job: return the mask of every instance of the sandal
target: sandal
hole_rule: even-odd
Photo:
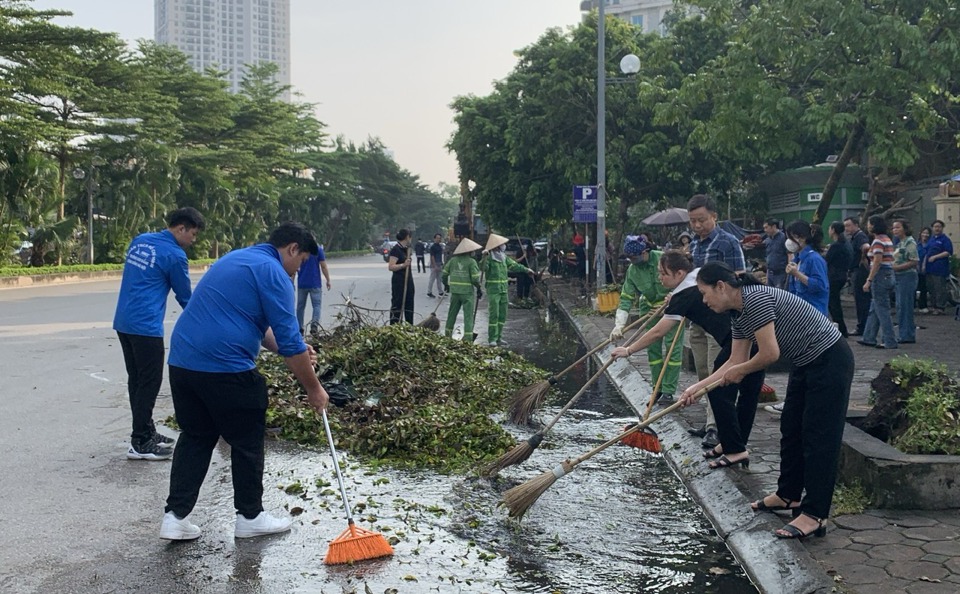
[[[812,535],[816,537],[822,537],[826,535],[827,529],[823,524],[823,520],[815,517],[809,514],[801,514],[817,521],[818,527],[810,532],[804,532],[792,524],[788,524],[779,529],[774,531],[774,535],[778,538],[783,539],[796,539],[801,540]]]
[[[772,495],[776,497],[784,502],[784,505],[766,505],[763,499],[756,501],[751,504],[751,509],[754,511],[774,512],[779,511],[792,511],[795,517],[800,516],[800,504],[796,501],[784,498],[776,494]],[[791,504],[798,503],[795,507]]]
[[[724,454],[715,447],[710,449],[703,451],[702,456],[706,459],[712,459],[719,458]]]
[[[718,469],[734,467],[739,465],[746,470],[749,466],[749,456],[736,461],[732,461],[727,458],[726,455],[720,455],[718,459],[714,462],[710,462],[708,466],[712,469]]]

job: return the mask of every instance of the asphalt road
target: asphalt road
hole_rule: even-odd
[[[0,592],[31,592],[70,565],[89,565],[92,560],[134,553],[138,547],[155,546],[169,477],[169,464],[125,460],[130,425],[123,361],[116,335],[111,327],[119,280],[0,290],[0,438]],[[389,310],[389,271],[379,255],[329,260],[333,289],[324,295],[322,325],[331,326],[347,294],[357,304],[373,310]],[[417,321],[428,315],[437,303],[424,295],[428,274],[414,273],[419,293],[416,300]],[[230,500],[230,484],[208,480],[202,497]],[[166,379],[155,412],[155,420],[173,413]],[[181,309],[171,297],[168,303],[166,322],[167,340]],[[486,327],[484,315],[477,326]],[[443,318],[446,303],[437,313]]]

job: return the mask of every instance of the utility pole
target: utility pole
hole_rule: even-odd
[[[597,184],[598,188],[597,205],[597,235],[596,248],[597,275],[596,288],[605,285],[606,262],[605,219],[605,100],[606,75],[605,70],[605,6],[606,0],[598,0],[598,17],[597,88]]]

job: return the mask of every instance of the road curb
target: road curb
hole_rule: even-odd
[[[654,424],[664,448],[663,455],[758,589],[765,594],[819,594],[833,591],[834,582],[799,541],[774,539],[770,531],[779,524],[770,523],[775,518],[770,514],[756,514],[748,510],[751,498],[732,477],[729,472],[709,472],[701,465],[699,443],[686,432],[687,426],[677,417],[666,416]],[[652,388],[633,364],[623,359],[611,364],[606,374],[624,398],[638,414],[645,409]],[[607,318],[574,315],[568,305],[548,292],[551,302],[557,305],[572,324],[584,345],[598,344],[607,338],[608,329],[597,323],[602,320],[609,326]],[[599,366],[608,360],[613,347],[609,346],[592,356]]]

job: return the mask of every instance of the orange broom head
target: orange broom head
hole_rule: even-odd
[[[363,529],[356,526],[351,521],[347,529],[345,530],[330,543],[324,563],[328,565],[344,564],[393,555],[393,549],[387,541],[381,534]]]
[[[625,445],[654,453],[660,453],[662,450],[658,436],[652,429],[644,428],[624,437],[620,442]],[[627,426],[624,431],[631,427]]]

